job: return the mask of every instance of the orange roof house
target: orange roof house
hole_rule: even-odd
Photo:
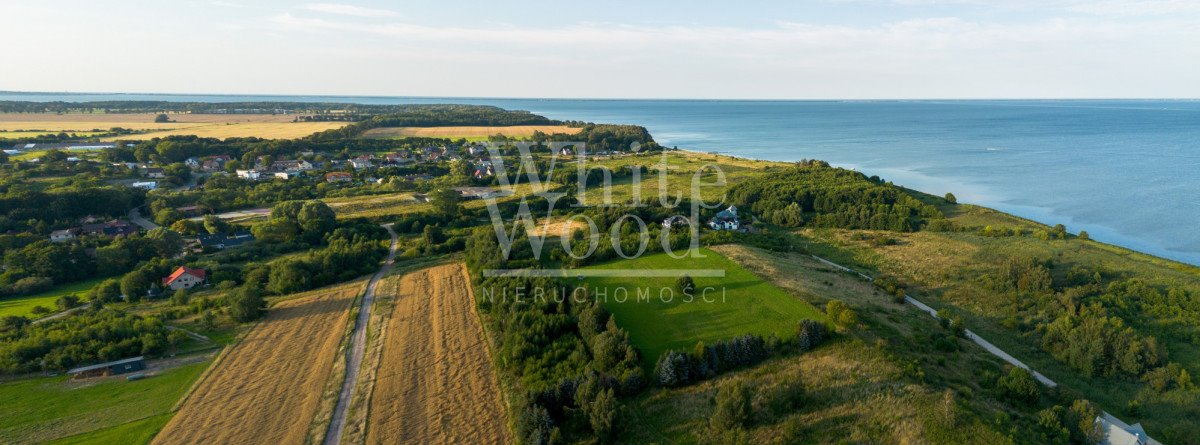
[[[169,276],[162,279],[163,285],[173,290],[188,289],[201,284],[206,280],[206,272],[202,269],[194,269],[184,266],[180,266]]]

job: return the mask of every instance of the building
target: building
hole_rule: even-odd
[[[349,161],[351,166],[356,169],[363,169],[373,167],[372,158],[370,155],[361,155]]]
[[[184,161],[185,165],[194,170],[200,168],[201,164],[199,160],[195,157],[191,157]]]
[[[1102,445],[1161,445],[1161,443],[1149,437],[1140,423],[1129,425],[1106,412],[1099,416],[1095,420],[1095,424],[1099,426],[1103,432],[1105,437],[1098,443]]]
[[[159,179],[165,178],[165,174],[162,168],[153,167],[149,167],[144,169],[143,174],[146,178]]]
[[[350,182],[353,178],[353,174],[346,172],[330,172],[325,175],[326,182]]]
[[[117,237],[128,236],[137,233],[137,228],[128,222],[121,220],[113,220],[102,223],[97,223],[83,224],[79,230],[83,235],[95,235],[111,237]]]
[[[122,374],[144,370],[146,368],[143,355],[130,358],[71,369],[67,373],[72,375],[78,379]]]
[[[236,170],[236,173],[239,178],[250,180],[257,180],[261,179],[262,173],[257,170]]]
[[[134,182],[129,185],[132,187],[137,188],[141,188],[147,190],[155,190],[157,187],[157,181],[141,181],[139,182]]]
[[[298,172],[311,170],[315,167],[307,161],[303,160],[282,160],[273,162],[270,167],[270,171],[277,172],[298,173]]]
[[[732,230],[736,231],[741,229],[741,223],[738,216],[736,206],[730,206],[730,207],[717,213],[709,222],[709,227],[714,230]]]
[[[209,247],[217,249],[235,248],[249,242],[255,241],[255,237],[249,232],[238,232],[231,236],[222,233],[216,234],[210,234],[200,235],[196,238],[203,247]]]
[[[166,287],[172,290],[189,289],[204,283],[206,278],[206,272],[202,269],[194,269],[184,266],[179,266],[170,276],[162,278],[162,284]]]
[[[77,228],[72,228],[68,229],[58,230],[52,232],[49,239],[53,242],[68,242],[75,239],[77,234],[81,233],[81,229]]]

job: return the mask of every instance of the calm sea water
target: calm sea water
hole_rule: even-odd
[[[647,127],[661,144],[699,151],[713,151],[753,158],[786,161],[815,158],[883,177],[899,184],[939,195],[952,191],[960,201],[985,205],[1049,224],[1064,223],[1071,232],[1086,230],[1096,239],[1200,266],[1200,114],[1200,101],[1127,100],[919,101],[700,101],[678,100],[564,100],[375,97],[92,94],[28,94],[0,93],[0,100],[63,101],[114,100],[225,101],[311,101],[386,104],[411,103],[469,103],[528,110],[551,118],[638,124]]]

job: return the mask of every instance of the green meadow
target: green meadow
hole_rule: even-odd
[[[152,436],[165,423],[165,419],[149,420],[157,417],[168,417],[172,407],[207,367],[209,361],[172,368],[160,374],[134,381],[118,377],[86,382],[72,382],[68,376],[38,377],[0,383],[0,400],[4,401],[4,415],[0,417],[0,443],[37,443],[66,438],[70,442],[83,442],[134,443],[133,438]],[[110,438],[119,442],[108,442]]]
[[[653,254],[634,259],[616,261],[590,267],[585,269],[624,269],[643,270],[666,269],[704,269],[724,271],[725,277],[695,277],[696,295],[689,303],[675,288],[675,278],[585,277],[587,288],[616,318],[618,324],[629,332],[631,343],[641,351],[643,365],[649,370],[661,354],[668,349],[687,350],[700,341],[709,342],[726,339],[749,333],[767,336],[774,334],[784,337],[793,333],[801,319],[823,319],[823,314],[809,304],[766,281],[712,250],[700,249],[703,258],[674,259],[665,254]],[[638,288],[651,297],[639,300]],[[706,302],[700,294],[706,288],[710,288]],[[617,300],[628,294],[623,302]]]
[[[42,293],[26,296],[8,297],[0,299],[0,317],[13,315],[20,316],[33,317],[32,309],[36,306],[42,306],[54,312],[58,312],[54,302],[61,296],[73,294],[79,297],[81,301],[86,300],[84,294],[103,279],[95,279],[86,281],[59,286]]]

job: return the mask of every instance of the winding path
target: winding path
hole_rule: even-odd
[[[393,264],[397,246],[397,236],[390,223],[383,226],[388,232],[391,239],[391,243],[386,261],[380,269],[371,279],[364,293],[363,300],[359,310],[351,337],[350,352],[347,358],[345,378],[328,428],[323,443],[327,445],[335,445],[339,444],[345,425],[351,399],[356,385],[365,351],[366,337],[366,326],[369,320],[373,303],[375,291],[380,280],[385,276]]]

